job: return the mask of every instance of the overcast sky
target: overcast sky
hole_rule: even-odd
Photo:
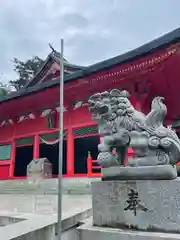
[[[65,41],[65,57],[72,63],[86,65],[94,63],[120,54],[143,44],[180,26],[180,0],[4,0],[0,8],[0,73],[3,73],[2,80],[7,81],[17,77],[13,72],[12,59],[14,57],[24,60],[36,55],[44,59],[50,52],[48,45],[49,41],[58,51],[60,48],[60,38],[63,37]]]

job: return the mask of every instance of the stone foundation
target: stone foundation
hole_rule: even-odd
[[[175,180],[142,180],[134,181],[136,180],[124,181],[104,181],[92,183],[93,214],[93,226],[106,227],[121,228],[148,231],[176,232],[180,233],[180,179],[176,178]]]

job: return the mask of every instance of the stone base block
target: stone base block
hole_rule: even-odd
[[[52,177],[52,165],[48,159],[46,158],[40,158],[38,159],[34,159],[28,164],[27,169],[27,177],[30,178],[35,178],[35,179],[37,178]]]
[[[78,230],[80,238],[78,239],[83,240],[93,240],[91,239],[98,240],[145,240],[175,240],[180,239],[180,235],[178,234],[173,234],[157,232],[158,233],[149,232],[135,231],[120,229],[105,228],[99,227],[95,227],[91,225],[93,224],[87,223],[78,228]]]
[[[102,227],[127,228],[139,230],[152,231],[173,232],[171,233],[180,232],[180,178],[176,178],[175,180],[146,180],[114,181],[104,181],[92,183],[93,218],[93,225]]]
[[[120,167],[114,166],[116,167],[102,168],[103,181],[104,180],[127,180],[125,179],[132,180],[142,180],[146,179],[147,180],[151,179],[164,180],[169,179],[173,179],[177,178],[177,169],[174,167],[170,165],[159,165],[157,166],[151,166],[131,167]]]

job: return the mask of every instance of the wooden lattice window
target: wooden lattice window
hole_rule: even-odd
[[[34,138],[32,137],[28,138],[22,138],[17,140],[16,142],[16,146],[30,145],[33,145],[34,141]]]
[[[9,160],[11,159],[11,155],[12,145],[10,144],[6,145],[1,145],[0,148],[0,161],[6,160],[4,161]]]
[[[89,135],[94,134],[98,134],[98,126],[90,126],[92,127],[88,127],[79,129],[75,129],[74,132],[74,136],[76,137]]]

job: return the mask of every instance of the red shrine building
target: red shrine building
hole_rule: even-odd
[[[65,59],[64,60],[64,129],[63,154],[63,177],[87,176],[88,177],[99,176],[100,172],[100,168],[96,161],[98,152],[97,147],[100,140],[96,123],[91,120],[91,116],[87,107],[87,100],[92,94],[106,90],[111,90],[112,88],[125,89],[131,93],[131,101],[135,108],[145,112],[149,111],[152,99],[156,96],[163,96],[168,109],[168,112],[165,124],[173,126],[177,131],[180,126],[180,50],[180,28],[179,28],[145,45],[127,53],[87,67],[84,67],[71,64]],[[54,143],[59,137],[59,121],[58,117],[59,107],[59,94],[60,54],[53,50],[49,55],[41,68],[33,79],[24,88],[17,92],[15,92],[0,100],[0,179],[12,179],[26,176],[26,170],[27,166],[32,159],[37,159],[43,157],[47,157],[53,165],[53,175],[58,175],[58,144]],[[55,144],[45,144],[45,142],[51,143]]]

